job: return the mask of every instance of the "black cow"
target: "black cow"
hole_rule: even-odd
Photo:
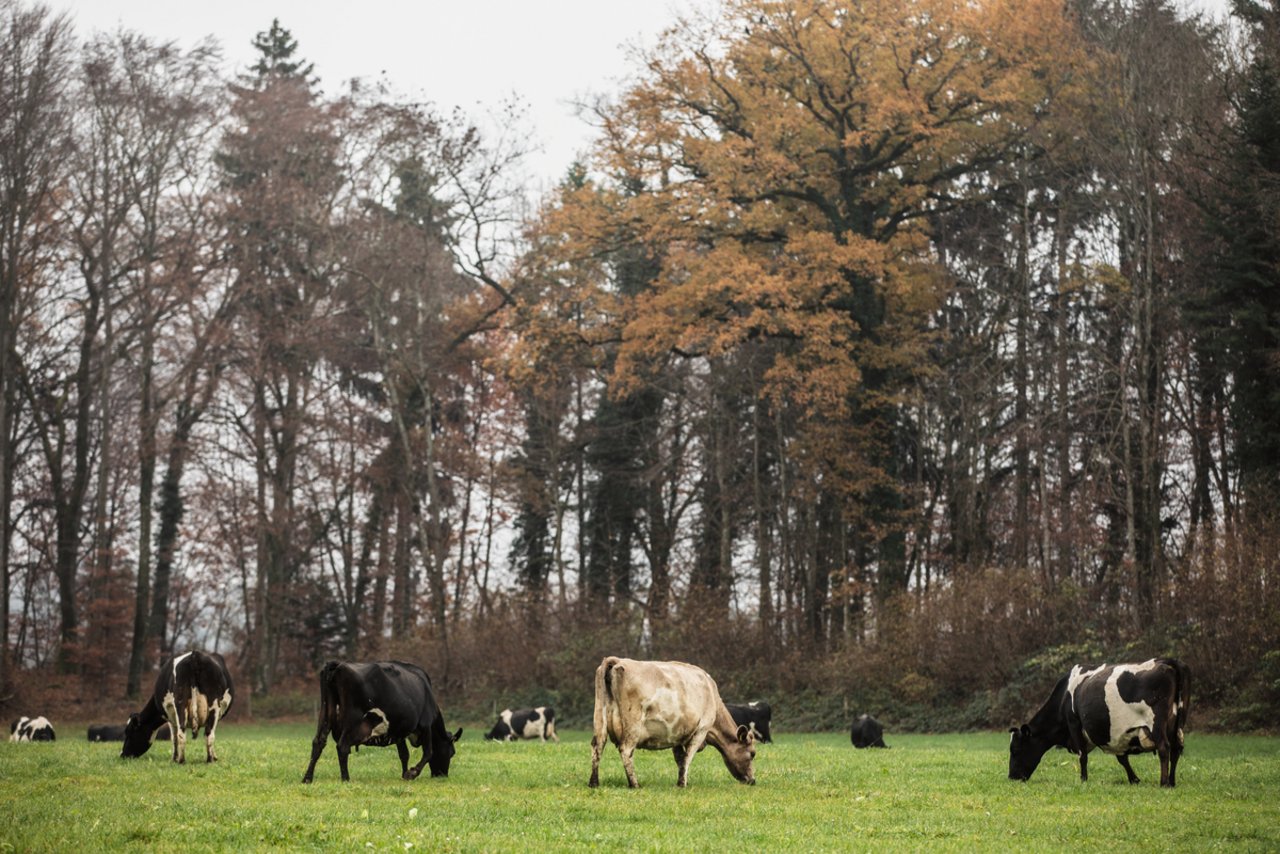
[[[1095,747],[1116,756],[1132,785],[1140,782],[1127,759],[1130,754],[1155,751],[1160,756],[1161,786],[1175,787],[1177,764],[1184,747],[1185,729],[1189,708],[1189,669],[1178,660],[1161,658],[1138,664],[1103,665],[1089,670],[1077,665],[1060,679],[1047,701],[1028,723],[1011,730],[1009,779],[1028,781],[1045,753],[1052,747],[1064,747],[1079,756],[1081,781],[1087,780],[1087,753]]]
[[[484,740],[495,740],[506,741],[537,738],[544,743],[549,738],[558,743],[558,736],[555,729],[555,712],[550,706],[540,706],[535,708],[514,710],[508,709],[503,710],[491,731],[484,736]]]
[[[17,742],[56,741],[56,735],[53,727],[49,720],[43,716],[32,718],[23,716],[12,722],[10,741]]]
[[[402,779],[412,780],[418,777],[424,765],[430,765],[432,777],[447,777],[456,742],[462,735],[461,728],[451,735],[447,732],[427,674],[419,666],[397,661],[354,663],[330,661],[320,670],[321,705],[309,763],[303,778],[304,784],[312,781],[315,767],[331,731],[335,741],[342,781],[349,781],[348,758],[351,748],[363,744],[377,746],[396,745],[402,766]],[[421,761],[411,769],[408,765],[410,751],[405,741],[423,750]]]
[[[87,732],[88,741],[93,742],[123,742],[125,735],[126,725],[89,725]]]
[[[753,734],[756,740],[762,743],[771,743],[770,725],[771,721],[771,707],[764,701],[754,701],[747,704],[726,703],[725,705],[734,721],[737,725],[745,725]]]
[[[861,749],[871,747],[888,748],[883,739],[883,729],[881,724],[874,718],[867,714],[863,715],[853,722],[851,730],[851,742],[855,748]]]
[[[162,728],[167,724],[171,730],[173,762],[185,763],[186,729],[190,728],[193,739],[203,725],[205,732],[206,762],[217,762],[214,746],[217,723],[227,714],[233,699],[232,681],[222,656],[216,653],[190,651],[170,658],[160,667],[152,696],[141,711],[130,716],[125,729],[121,758],[138,757],[146,753]]]

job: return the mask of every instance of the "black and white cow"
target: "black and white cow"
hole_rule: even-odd
[[[97,743],[100,742],[123,742],[125,735],[126,725],[89,725],[87,732],[88,741]]]
[[[1087,781],[1087,754],[1095,747],[1116,756],[1131,784],[1140,782],[1127,759],[1130,754],[1155,751],[1160,756],[1161,786],[1175,787],[1177,763],[1184,748],[1186,723],[1189,709],[1189,669],[1178,660],[1161,658],[1137,664],[1104,665],[1089,669],[1077,665],[1060,679],[1047,701],[1028,723],[1011,730],[1009,778],[1026,781],[1031,777],[1044,754],[1053,747],[1064,747],[1079,756],[1080,780]]]
[[[56,741],[56,735],[53,727],[49,720],[43,716],[32,718],[23,716],[12,722],[10,741],[17,742]]]
[[[139,757],[147,752],[163,726],[168,725],[171,731],[173,762],[185,763],[186,729],[190,728],[193,739],[201,727],[205,729],[206,762],[218,761],[214,747],[217,724],[227,713],[233,699],[233,685],[223,657],[216,653],[190,651],[170,658],[160,667],[152,695],[141,711],[130,716],[125,728],[122,758]]]
[[[851,729],[851,742],[855,748],[861,749],[870,747],[883,748],[887,747],[883,739],[883,726],[875,719],[866,713],[853,722]]]
[[[555,712],[550,706],[540,706],[535,708],[517,710],[507,709],[503,710],[491,731],[484,736],[485,740],[509,741],[523,739],[538,739],[544,743],[548,738],[558,743],[559,739],[555,729]]]
[[[759,701],[754,701],[746,704],[725,703],[725,705],[736,724],[747,726],[757,741],[763,743],[771,743],[770,725],[771,721],[771,709],[767,702]]]
[[[330,661],[320,670],[321,705],[309,763],[302,782],[312,782],[315,767],[331,731],[335,741],[342,781],[349,781],[348,759],[351,748],[362,744],[377,746],[396,745],[401,763],[403,780],[412,780],[418,777],[424,765],[429,765],[433,777],[447,777],[456,742],[462,736],[462,728],[451,734],[447,732],[427,674],[419,666],[397,661],[354,663]],[[422,749],[421,761],[411,769],[408,764],[410,752],[406,742]]]

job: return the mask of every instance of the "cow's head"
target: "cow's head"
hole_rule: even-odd
[[[133,713],[128,720],[125,729],[121,758],[133,758],[140,757],[148,751],[152,743],[156,730],[149,730],[143,726],[139,713]]]
[[[750,728],[744,724],[737,727],[734,739],[720,748],[726,766],[735,779],[745,784],[754,785],[755,781],[753,762],[756,754],[755,745],[755,738]]]
[[[494,740],[505,741],[510,739],[512,735],[512,731],[506,722],[499,720],[490,731],[484,737],[485,741]]]
[[[432,754],[428,761],[432,777],[447,777],[451,761],[456,752],[455,743],[461,738],[463,730],[460,728],[452,734],[444,733],[442,737],[433,737]]]
[[[1009,779],[1027,781],[1037,768],[1043,756],[1053,744],[1050,740],[1037,738],[1031,731],[1028,725],[1024,724],[1019,728],[1011,728],[1009,772]]]

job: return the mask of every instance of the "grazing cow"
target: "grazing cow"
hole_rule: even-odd
[[[742,783],[754,784],[755,739],[748,727],[736,724],[720,697],[715,681],[701,668],[682,662],[640,661],[609,656],[602,660],[595,674],[594,731],[592,741],[592,765],[589,787],[599,786],[598,761],[607,738],[617,745],[630,788],[639,787],[632,761],[635,749],[672,750],[678,769],[677,786],[686,787],[688,768],[695,754],[708,743],[720,752],[730,773]]]
[[[32,718],[23,716],[12,722],[10,741],[17,742],[56,741],[56,735],[53,727],[49,720],[43,716]]]
[[[506,741],[537,738],[544,743],[549,738],[558,743],[558,736],[555,730],[555,712],[550,706],[540,706],[535,708],[515,710],[507,709],[501,712],[498,720],[490,732],[484,736],[484,740],[495,740]]]
[[[309,763],[302,782],[312,782],[315,767],[331,731],[335,741],[342,781],[349,781],[348,759],[351,748],[363,744],[377,746],[396,745],[401,763],[403,780],[412,780],[418,777],[424,765],[430,765],[432,777],[447,777],[456,742],[462,736],[462,728],[451,734],[447,732],[427,674],[416,665],[395,661],[356,663],[330,661],[320,670],[321,705]],[[411,769],[408,764],[410,753],[406,742],[422,749],[421,761]]]
[[[764,701],[754,701],[747,704],[725,703],[726,707],[736,724],[748,726],[757,741],[763,743],[771,743],[770,725],[771,721],[771,707]]]
[[[851,730],[851,742],[855,748],[861,749],[871,747],[888,748],[883,739],[883,729],[880,723],[874,718],[866,713],[853,722]]]
[[[88,741],[93,742],[123,742],[125,735],[126,725],[89,725],[87,732]]]
[[[186,729],[190,728],[193,739],[203,725],[205,732],[206,762],[216,762],[215,741],[217,724],[226,714],[232,702],[233,686],[223,658],[220,654],[191,651],[170,658],[160,667],[152,695],[142,710],[130,716],[125,729],[122,758],[138,757],[146,753],[166,723],[171,729],[173,762],[185,763]]]
[[[1184,747],[1184,731],[1189,709],[1189,669],[1176,659],[1153,659],[1139,664],[1104,665],[1089,670],[1077,665],[1060,679],[1047,701],[1028,723],[1011,730],[1009,779],[1028,781],[1045,753],[1052,747],[1064,747],[1079,756],[1081,781],[1087,780],[1087,753],[1095,747],[1116,756],[1132,785],[1140,782],[1127,759],[1130,754],[1155,751],[1159,754],[1162,786],[1175,787],[1177,764]]]

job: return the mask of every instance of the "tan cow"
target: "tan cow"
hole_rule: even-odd
[[[589,786],[598,787],[600,755],[607,737],[618,747],[630,788],[639,787],[632,760],[635,749],[672,750],[678,767],[678,786],[686,787],[688,768],[694,755],[708,743],[719,750],[730,773],[741,782],[754,785],[754,738],[748,727],[736,724],[722,701],[715,681],[701,668],[682,662],[641,661],[610,656],[603,659],[596,672],[592,766]]]

